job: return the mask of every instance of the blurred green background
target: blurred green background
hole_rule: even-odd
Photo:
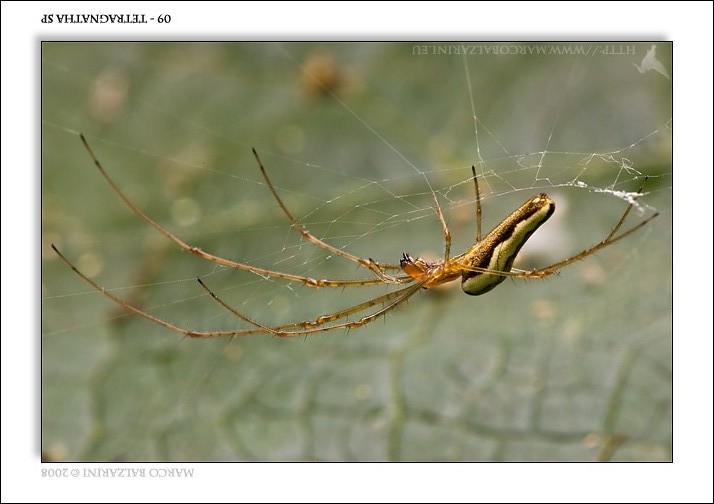
[[[463,44],[359,43],[51,43],[42,48],[42,451],[47,460],[630,460],[659,461],[672,459],[671,80],[655,71],[640,73],[637,68],[652,44],[466,44],[468,55],[455,54]],[[101,284],[159,316],[194,330],[245,327],[204,295],[194,279],[199,276],[235,308],[269,325],[310,319],[385,292],[385,287],[321,290],[222,269],[181,252],[123,205],[96,172],[76,133],[84,132],[97,155],[122,188],[150,215],[190,243],[235,260],[313,277],[356,278],[370,276],[300,240],[268,192],[249,149],[255,146],[287,205],[315,234],[353,253],[395,263],[403,252],[440,257],[444,239],[434,213],[430,185],[436,191],[454,237],[453,254],[472,244],[476,226],[470,166],[476,163],[483,193],[484,233],[534,193],[547,190],[559,208],[523,251],[523,268],[542,266],[577,252],[605,237],[627,204],[604,190],[634,192],[648,174],[642,212],[632,212],[630,226],[657,210],[662,215],[637,234],[544,281],[508,280],[485,297],[464,296],[459,287],[418,293],[404,307],[361,329],[286,339],[262,336],[204,341],[183,338],[145,320],[128,316],[81,281],[49,249],[52,242]],[[671,69],[671,45],[657,44],[657,59]]]

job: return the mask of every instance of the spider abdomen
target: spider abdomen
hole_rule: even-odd
[[[462,275],[462,288],[465,293],[471,295],[480,295],[489,292],[505,279],[506,275],[488,272],[510,272],[514,261],[521,248],[532,234],[551,216],[555,209],[555,203],[545,194],[541,193],[526,202],[489,233],[482,241],[474,245],[461,259],[466,263]]]

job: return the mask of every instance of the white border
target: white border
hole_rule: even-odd
[[[333,502],[346,500],[491,501],[712,501],[712,224],[712,3],[701,3],[465,3],[449,2],[360,4],[216,2],[186,3],[173,2],[43,3],[2,2],[2,427],[2,501],[216,500]],[[38,458],[39,395],[39,206],[40,120],[39,97],[40,40],[89,40],[256,39],[306,39],[549,39],[647,39],[674,40],[675,137],[674,186],[674,358],[674,464],[417,464],[381,465],[245,464],[179,465],[197,469],[195,478],[42,479],[40,469],[51,467],[81,468],[86,465],[40,465]],[[42,25],[42,15],[49,12],[82,13],[128,12],[169,13],[173,21],[167,25]]]

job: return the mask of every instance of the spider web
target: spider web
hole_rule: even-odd
[[[194,280],[198,275],[235,308],[269,325],[311,319],[385,292],[385,287],[320,290],[224,269],[184,255],[120,204],[94,170],[75,133],[83,130],[106,169],[147,213],[193,245],[248,264],[319,278],[363,278],[370,274],[301,240],[269,194],[249,150],[255,146],[288,208],[317,236],[356,255],[395,264],[403,252],[439,259],[443,254],[443,237],[432,199],[436,194],[454,238],[452,254],[460,253],[475,241],[475,208],[471,164],[476,167],[482,193],[484,234],[532,194],[545,190],[557,201],[556,216],[523,248],[521,268],[538,267],[574,254],[604,237],[649,176],[629,226],[670,205],[671,81],[656,70],[641,69],[651,44],[596,45],[592,44],[152,44],[105,45],[93,60],[85,43],[44,46],[43,151],[57,154],[43,164],[43,246],[56,243],[105,286],[162,317],[193,329],[235,327],[235,319],[206,297]],[[667,377],[671,303],[652,297],[652,292],[671,292],[671,271],[669,226],[662,217],[638,234],[546,282],[505,282],[490,301],[462,296],[457,286],[441,293],[422,293],[381,322],[348,334],[341,331],[288,345],[272,340],[184,342],[147,322],[126,317],[46,254],[43,300],[43,355],[47,355],[45,404],[61,410],[65,396],[51,384],[88,379],[71,394],[86,410],[79,425],[47,422],[47,447],[60,457],[106,458],[132,436],[126,458],[298,458],[497,458],[595,458],[621,435],[634,440],[620,452],[625,459],[668,459],[667,395],[641,404],[643,382],[654,375],[658,384]],[[206,439],[162,444],[154,439],[177,436],[202,419],[202,400],[231,426],[228,434],[209,429]],[[134,382],[133,373],[156,386],[140,404],[114,392]],[[111,433],[94,444],[86,440],[85,427],[94,421]],[[177,388],[176,380],[187,385],[176,402],[160,398],[168,383]],[[670,46],[659,44],[656,57],[668,67]],[[151,426],[139,437],[129,412]],[[99,383],[86,378],[97,365],[103,366]],[[440,379],[426,380],[418,370],[435,369]],[[333,442],[321,442],[313,432],[324,428]],[[365,421],[355,426],[347,420],[353,414]],[[111,419],[119,404],[129,411]]]

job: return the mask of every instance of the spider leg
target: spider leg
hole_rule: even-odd
[[[304,226],[300,223],[288,209],[278,194],[267,173],[262,162],[254,147],[252,151],[258,165],[271,193],[296,230],[307,240],[316,245],[330,252],[345,258],[373,272],[379,278],[389,283],[396,283],[394,277],[385,273],[385,270],[400,270],[400,266],[379,263],[371,259],[364,259],[349,253],[339,248],[333,246],[316,237]]]
[[[315,321],[304,321],[270,328],[245,316],[230,306],[216,294],[202,281],[198,279],[201,286],[207,291],[209,295],[225,309],[241,319],[260,328],[256,330],[234,331],[232,335],[252,334],[257,332],[273,334],[278,337],[287,337],[303,335],[340,329],[353,329],[370,323],[407,300],[422,288],[420,283],[383,295],[376,297],[364,302],[328,315],[319,316]],[[352,314],[361,312],[377,304],[383,304],[392,301],[380,309],[362,317],[358,320],[329,325],[330,323],[344,318]]]
[[[407,282],[412,279],[406,275],[394,277],[383,273],[376,278],[347,280],[319,279],[286,273],[249,265],[211,254],[198,247],[188,244],[172,233],[150,217],[141,209],[131,201],[108,174],[91,149],[83,134],[80,134],[80,138],[98,170],[114,191],[127,206],[137,215],[184,250],[203,259],[225,267],[247,271],[265,277],[280,278],[286,280],[299,282],[311,287],[343,287],[387,283],[401,283]],[[382,271],[375,265],[373,270]]]
[[[448,263],[450,257],[450,253],[452,237],[444,218],[442,210],[435,193],[433,197],[435,204],[438,218],[441,224],[444,235],[445,243],[444,263]],[[479,243],[481,240],[481,226],[482,212],[479,187],[474,166],[472,164],[473,182],[474,180],[476,199],[476,216],[477,230],[475,243]]]
[[[482,229],[481,225],[482,221],[482,211],[478,181],[476,174],[475,168],[472,164],[472,169],[473,179],[475,187],[476,203],[476,223],[477,227],[476,238],[474,243],[480,243],[482,236]]]
[[[516,276],[527,278],[542,278],[550,275],[562,268],[583,259],[588,256],[632,234],[637,231],[659,215],[658,212],[650,216],[632,228],[618,235],[618,233],[632,209],[638,196],[641,195],[644,184],[647,180],[645,177],[645,180],[638,190],[637,195],[628,206],[619,220],[607,236],[607,237],[595,245],[573,256],[540,269],[517,273]]]
[[[445,263],[449,261],[451,245],[451,234],[448,228],[444,218],[443,213],[435,193],[432,194],[436,207],[437,215],[441,224],[444,235],[445,244],[444,261]]]
[[[87,283],[102,294],[110,299],[123,308],[168,329],[183,335],[191,337],[206,337],[223,335],[228,336],[232,334],[224,334],[214,333],[216,334],[198,332],[189,330],[166,321],[148,313],[116,296],[81,272],[77,267],[64,256],[54,244],[50,244],[52,248],[63,261],[79,276]]]
[[[199,284],[222,306],[236,316],[254,327],[254,329],[201,331],[191,330],[164,320],[141,309],[115,295],[83,273],[52,244],[52,248],[63,261],[79,276],[87,283],[103,295],[118,305],[131,312],[163,327],[187,337],[196,338],[228,337],[261,334],[272,334],[280,337],[295,336],[343,328],[350,329],[364,325],[378,318],[408,299],[421,288],[421,284],[411,285],[405,288],[379,296],[354,306],[326,315],[319,317],[314,321],[306,321],[288,324],[272,328],[264,325],[244,315],[231,307],[210,290],[202,280],[198,279]],[[392,301],[379,310],[363,317],[359,320],[330,325],[326,324],[342,319],[354,313],[358,313],[378,304],[382,304]]]

